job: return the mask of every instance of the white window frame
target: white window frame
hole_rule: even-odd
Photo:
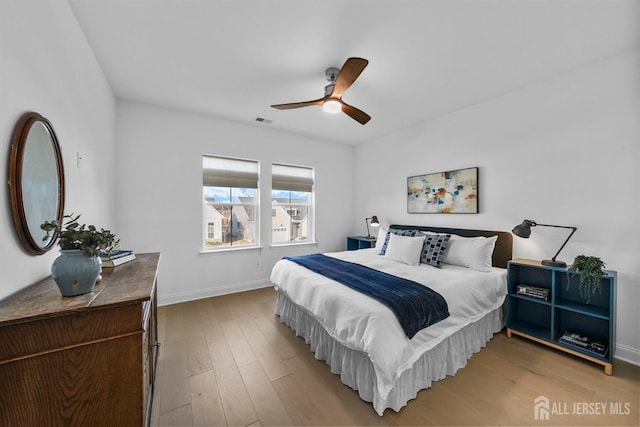
[[[270,240],[272,246],[281,246],[311,244],[315,244],[315,193],[314,189],[315,177],[314,171],[313,167],[286,164],[273,162],[272,167],[271,201],[272,207]],[[308,232],[305,240],[292,240],[290,228],[293,228],[293,222],[289,216],[289,224],[285,225],[284,230],[278,223],[275,227],[273,222],[276,217],[274,211],[278,202],[273,200],[273,191],[288,191],[290,196],[292,192],[309,192],[309,199],[308,203],[300,202],[293,202],[290,198],[288,203],[280,202],[279,204],[286,212],[292,209],[297,209],[301,207],[305,207],[307,211],[307,215],[304,226]],[[275,231],[288,234],[288,240],[281,240],[275,241],[274,236]]]
[[[202,252],[219,252],[252,249],[260,248],[260,203],[259,180],[259,162],[254,160],[203,154],[202,159],[202,174],[203,178],[202,187]],[[253,230],[249,232],[253,240],[251,244],[247,244],[210,246],[208,238],[211,220],[209,206],[223,206],[232,209],[243,208],[247,216],[246,223],[253,225]],[[229,189],[229,201],[213,202],[207,199],[207,187],[216,187]],[[234,190],[253,189],[255,196],[250,203],[240,200],[233,200]],[[222,238],[225,218],[220,218],[219,232]],[[251,215],[245,207],[253,208],[253,221],[250,220]]]

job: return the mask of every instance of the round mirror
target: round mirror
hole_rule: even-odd
[[[44,232],[39,226],[46,221],[62,221],[64,206],[64,175],[61,151],[53,127],[47,119],[34,112],[26,112],[19,121],[11,145],[9,164],[9,182],[12,213],[17,234],[26,251],[33,255],[43,254],[54,246],[58,234],[51,235],[49,239],[43,241]]]

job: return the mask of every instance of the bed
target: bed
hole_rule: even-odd
[[[504,326],[502,308],[506,295],[506,267],[512,253],[512,236],[509,232],[401,225],[393,225],[381,231],[375,248],[322,254],[330,258],[351,263],[425,285],[443,297],[448,306],[448,317],[420,330],[410,338],[393,311],[378,301],[330,278],[310,270],[291,258],[278,261],[272,271],[271,280],[277,290],[275,314],[309,344],[317,359],[325,360],[345,384],[358,391],[360,398],[373,404],[373,408],[381,417],[387,408],[398,411],[422,389],[430,387],[432,382],[454,374]],[[416,264],[413,253],[420,238],[430,242],[445,242],[437,263],[432,259]],[[425,257],[425,244],[418,258]],[[411,260],[405,259],[408,252]]]

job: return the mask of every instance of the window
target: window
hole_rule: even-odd
[[[280,244],[313,241],[313,199],[313,168],[278,164],[273,163],[272,168],[272,230],[271,234],[272,244]]]
[[[259,210],[258,183],[258,161],[246,160],[204,155],[203,161],[203,247],[207,250],[257,246],[259,242],[258,214]]]

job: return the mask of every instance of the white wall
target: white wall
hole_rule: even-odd
[[[123,245],[138,252],[162,251],[159,274],[158,295],[160,305],[259,287],[268,286],[270,272],[275,262],[283,256],[345,249],[353,206],[352,176],[353,148],[269,130],[267,125],[247,125],[125,101],[117,101],[117,161],[118,167],[116,204],[118,208],[117,229]],[[202,153],[258,160],[261,168],[261,249],[201,254],[202,230]],[[270,166],[274,162],[315,167],[316,233],[318,244],[292,247],[270,248],[271,211]]]
[[[510,230],[525,218],[548,224],[577,226],[578,230],[558,258],[569,263],[579,254],[600,256],[607,264],[607,268],[618,271],[617,318],[617,357],[640,363],[640,270],[637,265],[640,254],[640,233],[637,226],[640,208],[640,89],[640,51],[636,50],[440,118],[357,148],[355,154],[355,209],[352,230],[361,230],[359,218],[376,214],[383,223],[417,224],[500,230]],[[480,167],[479,186],[480,214],[442,215],[444,214],[406,214],[406,180],[408,176],[474,166]],[[552,257],[569,233],[559,229],[536,227],[528,240],[514,237],[514,257],[540,259]]]
[[[36,1],[0,1],[0,140],[3,147],[0,175],[6,184],[9,150],[15,126],[24,111],[35,111],[50,120],[59,139],[63,156],[66,184],[66,212],[82,213],[82,220],[105,228],[113,227],[115,222],[114,189],[115,98],[66,1],[62,0]],[[3,184],[0,188],[1,207],[0,214],[1,237],[0,242],[0,299],[49,275],[52,262],[59,254],[57,248],[42,256],[31,256],[24,251],[14,231],[7,185]],[[76,168],[76,155],[79,151],[82,157],[80,168]]]

